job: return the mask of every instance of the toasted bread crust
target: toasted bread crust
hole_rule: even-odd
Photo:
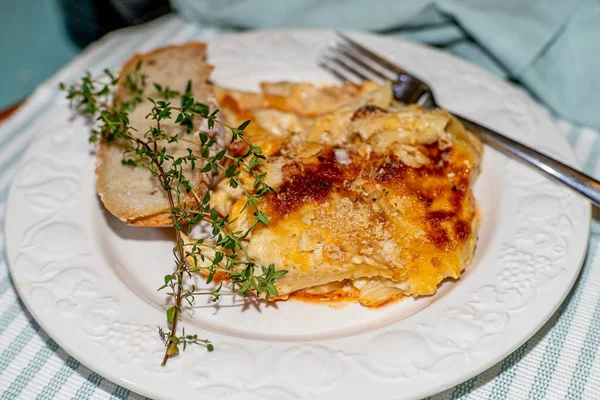
[[[204,53],[206,52],[207,46],[205,42],[189,42],[182,44],[174,44],[155,49],[146,53],[136,53],[124,63],[121,69],[121,73],[134,70],[139,62],[173,50],[188,48],[195,48]],[[123,85],[119,82],[115,95],[115,102],[119,102],[123,94]],[[210,65],[211,71],[215,68]]]
[[[122,196],[116,196],[114,192],[114,184],[111,180],[108,170],[112,168],[132,168],[130,167],[117,165],[116,156],[112,146],[119,146],[119,143],[109,143],[101,141],[97,150],[96,177],[96,186],[98,194],[108,211],[129,225],[136,226],[167,227],[172,225],[170,206],[165,198],[162,202],[163,206],[158,207],[156,199],[151,207],[131,207],[133,203],[149,205],[146,201],[152,196],[132,190],[131,198],[124,201]],[[188,60],[196,65],[200,62],[201,66],[198,70],[198,76],[188,76],[192,80],[201,79],[193,86],[197,89],[194,93],[195,97],[212,96],[212,87],[206,81],[213,67],[203,63],[205,56],[206,44],[199,42],[191,42],[179,45],[171,45],[154,50],[147,53],[133,55],[122,67],[121,74],[134,70],[141,60],[143,69],[146,60],[154,66],[154,60],[166,53],[175,51],[180,52],[189,52],[193,57]],[[184,196],[180,206],[184,205],[188,208],[194,209],[198,207],[198,203],[193,195],[189,194]],[[207,189],[204,179],[200,176],[193,188],[196,194],[201,197]],[[123,101],[127,95],[125,85],[119,82],[115,95],[115,102]],[[157,77],[148,76],[148,85],[152,85]],[[158,81],[162,85],[171,83]],[[196,93],[200,91],[206,93]]]

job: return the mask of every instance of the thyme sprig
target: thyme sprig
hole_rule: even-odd
[[[172,303],[165,313],[169,330],[158,329],[166,348],[162,364],[189,344],[201,344],[212,352],[213,346],[207,339],[200,339],[195,335],[178,334],[178,324],[185,305],[193,306],[197,295],[209,295],[212,301],[218,301],[222,295],[238,294],[246,296],[252,292],[267,299],[278,294],[274,282],[287,273],[283,270],[276,270],[274,265],[258,266],[247,257],[243,242],[258,224],[269,225],[269,218],[258,207],[258,199],[273,190],[264,180],[265,174],[260,172],[265,159],[260,147],[253,145],[243,134],[250,121],[246,121],[236,128],[217,118],[219,110],[211,111],[209,106],[194,99],[192,95],[192,82],[188,83],[183,93],[157,83],[152,84],[157,97],[147,99],[152,106],[146,118],[154,122],[150,128],[141,134],[130,125],[129,114],[144,101],[148,79],[141,71],[141,61],[134,69],[120,78],[108,70],[97,79],[87,72],[79,82],[68,86],[61,83],[61,89],[66,91],[71,107],[80,114],[96,121],[89,138],[92,143],[103,141],[108,143],[116,141],[126,144],[122,163],[133,168],[147,168],[158,181],[165,192],[169,203],[171,224],[175,232],[174,260],[175,264],[173,272],[164,276],[164,281],[158,290],[168,290],[168,297]],[[210,204],[211,192],[197,193],[185,171],[189,169],[207,176],[216,173],[223,174],[231,187],[241,189],[246,201],[243,209],[249,208],[254,218],[246,229],[236,231],[229,216],[221,216]],[[220,148],[210,131],[217,124],[230,131],[231,143],[241,140],[247,144],[247,150],[242,156],[232,156],[226,149]],[[212,283],[221,273],[231,278],[232,291],[222,292],[223,283],[210,290],[200,290],[193,285],[186,285],[184,280],[197,271],[206,275],[206,284]],[[212,239],[186,240],[192,226],[201,222],[210,224]],[[189,144],[185,156],[177,156],[169,152],[167,144],[178,142]],[[170,134],[162,128],[166,120],[184,127],[181,134]],[[241,173],[254,178],[251,190],[242,185]],[[118,86],[127,99],[113,99]],[[199,128],[204,120],[208,131]],[[172,102],[178,98],[177,105]]]

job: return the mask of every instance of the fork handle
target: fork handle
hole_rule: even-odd
[[[600,182],[589,176],[533,149],[509,138],[493,130],[458,115],[455,115],[465,126],[478,135],[483,142],[493,148],[512,158],[517,159],[539,170],[546,175],[561,182],[575,191],[586,197],[600,207]]]

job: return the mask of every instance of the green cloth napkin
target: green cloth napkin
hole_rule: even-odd
[[[426,43],[443,48],[472,61],[501,76],[518,82],[559,115],[586,125],[600,128],[600,60],[600,1],[596,0],[407,0],[306,0],[284,1],[262,0],[171,0],[182,17],[204,26],[212,25],[231,30],[280,27],[336,28],[377,32]]]
[[[80,51],[70,40],[67,33],[63,28],[62,13],[57,1],[18,1],[0,0],[0,110],[13,104],[25,98],[41,83],[48,78]]]

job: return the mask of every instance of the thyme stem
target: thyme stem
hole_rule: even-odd
[[[217,118],[218,110],[211,112],[208,106],[192,99],[190,81],[184,93],[153,83],[162,100],[147,99],[153,105],[146,118],[156,122],[145,133],[139,132],[129,122],[129,112],[142,103],[145,95],[146,77],[141,71],[141,61],[134,70],[119,78],[106,69],[103,79],[93,78],[88,72],[79,82],[69,86],[61,84],[61,89],[66,91],[71,107],[83,115],[95,118],[98,122],[98,127],[91,129],[90,142],[123,140],[128,144],[123,155],[123,164],[132,167],[147,167],[165,192],[170,210],[171,225],[175,232],[175,245],[173,249],[176,269],[164,277],[164,284],[158,290],[169,288],[171,292],[166,295],[175,302],[166,312],[169,331],[158,330],[166,348],[161,365],[166,365],[168,359],[190,344],[202,344],[210,351],[214,348],[209,341],[185,333],[185,328],[178,334],[184,299],[192,307],[195,295],[211,295],[214,302],[224,295],[239,294],[245,296],[252,292],[266,297],[278,295],[274,282],[288,271],[276,270],[274,265],[259,266],[250,260],[243,242],[258,223],[269,225],[268,217],[257,208],[258,198],[273,190],[264,182],[264,173],[257,172],[265,158],[260,148],[252,145],[242,132],[250,120],[236,128]],[[239,187],[246,199],[246,206],[250,205],[255,217],[247,230],[237,232],[230,228],[234,220],[219,214],[210,204],[210,192],[199,195],[184,172],[184,165],[201,174],[223,171],[232,189]],[[177,113],[174,123],[184,128],[188,135],[194,134],[195,119],[200,118],[206,121],[210,130],[216,122],[231,131],[231,142],[242,139],[248,146],[248,151],[243,156],[235,157],[227,153],[227,149],[215,149],[216,141],[203,131],[196,132],[199,142],[189,139],[183,134],[170,135],[163,130],[161,120],[172,120],[173,113]],[[221,292],[222,283],[213,290],[198,290],[193,284],[190,290],[184,287],[184,278],[194,272],[203,272],[207,274],[206,284],[210,283],[218,272],[226,274],[231,278],[232,292]],[[211,223],[213,236],[210,242],[185,243],[183,229],[201,221]],[[166,143],[180,142],[194,144],[195,150],[187,148],[188,155],[176,156],[167,151]],[[112,103],[111,98],[120,84],[128,90],[128,100]],[[254,178],[253,189],[243,187],[240,177],[242,171]],[[191,194],[196,203],[192,206],[186,206],[185,193]],[[176,97],[181,99],[181,106],[173,106],[169,100]],[[197,262],[199,258],[210,263],[199,267]],[[222,164],[223,160],[227,161],[227,167]],[[196,265],[191,265],[190,257]]]

